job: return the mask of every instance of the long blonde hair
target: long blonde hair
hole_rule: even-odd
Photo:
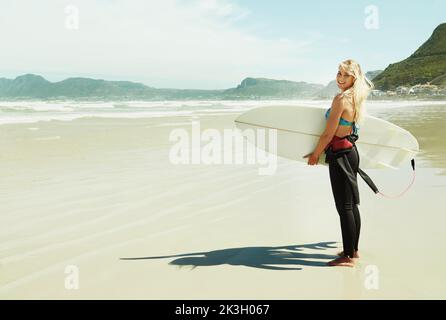
[[[374,87],[373,83],[364,75],[359,64],[353,60],[349,59],[344,61],[339,65],[339,69],[340,69],[347,73],[355,78],[353,86],[348,89],[341,94],[353,100],[353,105],[355,109],[355,116],[354,121],[357,123],[361,123],[363,120],[366,113],[364,103],[369,94]]]

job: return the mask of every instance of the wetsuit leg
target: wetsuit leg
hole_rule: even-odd
[[[343,243],[344,254],[350,257],[353,257],[353,253],[357,246],[359,238],[360,222],[359,210],[355,204],[351,185],[345,173],[336,161],[330,161],[329,166],[330,179],[335,203],[340,219]],[[355,147],[352,151],[347,154],[348,161],[356,177],[359,164],[359,155]]]
[[[355,222],[356,232],[356,237],[354,246],[354,250],[357,251],[358,251],[358,246],[360,234],[361,224],[360,211],[359,213],[358,205],[354,205],[353,208],[353,213]]]
[[[355,221],[356,229],[356,239],[354,247],[355,252],[356,251],[358,251],[358,246],[360,234],[361,224],[360,212],[358,207],[359,206],[355,204],[353,207],[353,212]],[[352,166],[352,168],[356,171],[354,172],[358,172],[360,163],[360,159],[358,150],[357,149],[355,145],[354,150],[354,151],[357,155],[357,165],[356,167]]]

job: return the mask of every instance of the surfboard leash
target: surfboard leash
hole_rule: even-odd
[[[384,197],[391,199],[395,199],[399,198],[405,194],[412,186],[414,182],[416,177],[415,164],[415,160],[414,157],[411,161],[411,165],[413,170],[413,174],[411,182],[405,190],[399,194],[395,196],[393,195],[387,195],[379,191],[377,193]]]

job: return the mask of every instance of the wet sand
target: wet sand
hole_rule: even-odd
[[[375,195],[360,179],[362,227],[360,243],[361,258],[355,268],[333,268],[324,266],[342,248],[339,221],[331,192],[327,166],[311,166],[279,158],[275,175],[264,176],[258,175],[259,164],[182,165],[169,162],[169,151],[173,143],[168,140],[171,129],[182,127],[190,131],[191,116],[138,119],[113,119],[85,118],[68,122],[56,121],[27,124],[0,125],[0,192],[3,196],[0,217],[0,299],[109,299],[391,299],[446,299],[446,278],[443,253],[446,242],[444,206],[441,201],[446,189],[444,136],[446,107],[424,107],[376,113],[411,131],[419,140],[421,150],[415,184],[403,198],[392,200]],[[412,178],[410,164],[398,170],[367,170],[383,192],[394,194],[404,189]],[[233,127],[234,114],[204,115],[199,118],[202,129],[213,128],[220,130]],[[78,271],[78,288],[70,289],[70,281],[73,271]]]

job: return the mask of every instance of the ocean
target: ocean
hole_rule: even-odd
[[[90,102],[68,101],[0,101],[0,124],[15,123],[32,123],[55,120],[62,121],[70,121],[81,118],[93,117],[108,118],[142,118],[189,115],[198,116],[207,114],[238,113],[255,107],[274,104],[279,105],[304,105],[329,108],[331,101],[327,100],[264,100],[260,101],[250,100],[248,101],[140,101],[112,102],[100,101]],[[442,106],[446,105],[446,101],[368,101],[365,106],[370,114],[376,116],[392,114],[397,110],[408,107],[414,108]]]

